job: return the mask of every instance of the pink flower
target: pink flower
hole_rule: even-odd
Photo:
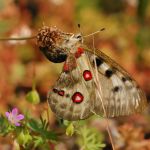
[[[17,108],[13,108],[11,112],[6,112],[5,114],[11,124],[14,124],[16,126],[20,126],[20,122],[19,124],[20,120],[24,119],[24,115],[20,114],[18,114],[18,109]]]

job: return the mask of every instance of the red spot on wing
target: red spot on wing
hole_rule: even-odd
[[[64,96],[65,92],[63,90],[59,90],[61,91],[58,91],[58,93],[60,96]]]
[[[78,51],[75,53],[75,57],[78,58],[80,57],[83,52],[84,54],[84,49],[80,47],[76,50]]]
[[[92,79],[92,75],[91,71],[87,70],[86,69],[83,73],[83,78],[84,76],[85,81],[88,81]]]
[[[64,96],[65,92],[63,90],[59,90],[54,88],[53,91],[55,93],[56,93],[61,96]]]
[[[67,72],[70,71],[71,71],[77,67],[76,60],[76,59],[73,55],[73,59],[69,59],[71,60],[67,59],[69,60],[65,62],[63,67],[63,71]]]
[[[84,50],[81,46],[80,48],[79,46],[78,51],[80,54],[84,53]]]
[[[72,97],[72,101],[75,103],[77,103],[77,104],[82,102],[84,98],[82,94],[79,92],[75,92],[77,93],[74,93]]]
[[[69,71],[69,67],[68,63],[65,62],[63,68],[64,71]]]

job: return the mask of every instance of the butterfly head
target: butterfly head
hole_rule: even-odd
[[[77,47],[81,47],[80,46],[83,42],[83,38],[81,34],[79,33],[77,34],[72,34],[72,35],[65,38],[62,44],[62,46],[64,49],[68,49],[69,53],[70,51],[73,52],[73,49],[75,53]]]
[[[39,48],[49,60],[55,63],[57,63],[64,62],[66,59],[71,50],[75,50],[76,47],[80,46],[83,42],[83,38],[81,34],[75,34],[75,35],[71,33],[67,33],[63,32],[55,27],[53,27],[43,26],[39,31],[39,33],[37,35],[37,41]]]

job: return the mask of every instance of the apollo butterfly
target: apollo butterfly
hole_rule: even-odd
[[[145,95],[134,80],[130,76],[126,71],[110,58],[99,50],[87,48],[83,43],[83,39],[84,37],[80,34],[65,33],[55,27],[51,27],[43,26],[39,31],[37,37],[37,41],[39,48],[50,61],[55,63],[59,63],[64,62],[63,70],[59,78],[53,88],[48,94],[48,101],[51,108],[53,112],[60,117],[67,120],[78,120],[87,118],[94,114],[95,114],[107,117],[113,117],[127,115],[143,111],[143,110],[147,104],[147,101]]]

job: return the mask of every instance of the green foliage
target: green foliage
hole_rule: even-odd
[[[138,5],[137,12],[138,18],[141,23],[144,23],[145,20],[146,10],[148,7],[148,5],[149,1],[147,0],[138,0]]]
[[[44,142],[43,138],[38,136],[34,136],[34,144],[35,142],[34,147],[37,147],[44,144]]]
[[[148,27],[144,27],[140,29],[135,38],[135,40],[137,44],[137,45],[139,48],[141,50],[145,48],[146,48],[150,47],[150,41],[149,43],[150,35],[150,28]]]
[[[32,119],[28,121],[27,125],[32,131],[37,133],[38,134],[44,139],[52,140],[56,140],[57,138],[56,134],[52,131],[49,131],[48,128],[48,124],[45,120],[41,120],[39,123],[37,120]]]
[[[1,115],[0,118],[0,135],[4,136],[8,134],[11,129],[10,130],[9,124],[7,120],[4,116]]]
[[[83,127],[79,127],[81,128],[76,132],[79,134],[78,141],[79,145],[83,146],[82,147],[82,150],[99,150],[104,147],[105,147],[105,144],[102,143],[103,138],[102,135],[103,134],[101,134],[94,129],[90,127],[84,126]]]
[[[74,134],[75,134],[77,138],[77,142],[80,146],[82,150],[101,150],[104,146],[105,148],[105,144],[103,144],[103,134],[99,132],[95,129],[89,126],[90,127],[87,127],[88,121],[91,119],[86,119],[88,120],[74,121],[75,122],[66,121],[65,119],[64,124],[67,128],[66,129],[66,135],[71,136]]]
[[[25,149],[39,148],[42,144],[42,149],[46,150],[49,149],[49,142],[52,142],[57,140],[57,134],[53,131],[52,131],[48,128],[49,126],[48,122],[41,117],[39,121],[32,118],[29,118],[25,117],[25,121],[21,123],[23,124],[20,126],[19,127],[12,124],[3,116],[1,114],[0,119],[0,136],[4,136],[9,139],[10,138],[11,140],[13,136],[13,139],[16,143],[17,148],[18,146],[18,145],[24,148]]]

